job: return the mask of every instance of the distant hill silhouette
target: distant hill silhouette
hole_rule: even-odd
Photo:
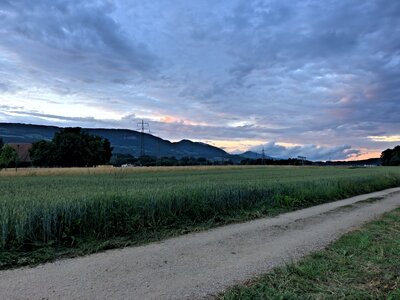
[[[185,156],[202,157],[212,160],[224,160],[229,159],[238,164],[243,159],[262,159],[261,154],[251,151],[247,151],[241,154],[230,154],[219,148],[205,143],[195,142],[185,139],[178,142],[171,142],[152,135],[144,133],[145,155],[158,156],[173,156],[179,159]],[[31,143],[40,140],[51,140],[56,132],[60,131],[62,127],[13,123],[0,123],[0,136],[5,143],[14,144],[20,144]],[[121,129],[101,129],[84,128],[88,132],[109,139],[114,149],[113,153],[130,154],[137,157],[140,155],[140,141],[141,133],[135,130]],[[315,164],[326,165],[358,165],[371,164],[376,165],[381,163],[379,157],[374,159],[355,161],[350,162],[346,161],[328,162],[315,162]],[[274,158],[265,154],[266,159],[280,160],[283,158]]]
[[[251,159],[260,159],[262,158],[262,154],[255,152],[251,151],[247,151],[241,154],[239,154],[241,157]],[[265,155],[264,159],[274,159],[273,157],[266,155]]]
[[[203,143],[190,141],[185,139],[178,142],[171,142],[144,132],[145,154],[155,156],[174,156],[178,158],[186,156],[199,157],[203,157],[214,160],[231,159],[234,161],[240,161],[243,157],[236,155],[232,155],[217,147]],[[13,123],[0,123],[0,138],[3,138],[5,143],[31,143],[40,140],[51,140],[56,132],[60,131],[62,127]],[[100,136],[109,139],[114,149],[113,153],[117,153],[130,154],[136,156],[140,156],[140,144],[141,132],[125,129],[100,129],[84,128],[88,133]]]

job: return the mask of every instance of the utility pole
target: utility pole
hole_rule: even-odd
[[[148,129],[149,127],[149,123],[145,122],[143,121],[145,120],[140,120],[142,121],[137,124],[138,125],[138,129],[139,129],[141,133],[140,138],[140,157],[143,157],[145,154],[145,129]]]

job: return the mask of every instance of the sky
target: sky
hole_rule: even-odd
[[[147,121],[153,134],[174,141],[185,139],[206,142],[236,153],[247,150],[260,151],[263,147],[267,155],[279,157],[293,157],[301,155],[313,160],[349,160],[380,156],[381,151],[400,143],[400,1],[392,0],[297,0],[262,1],[242,0],[220,1],[211,0],[93,1],[29,0],[0,0],[0,122],[16,122],[47,125],[137,129],[137,123],[143,119]]]

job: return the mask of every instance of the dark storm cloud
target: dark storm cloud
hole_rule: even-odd
[[[367,136],[390,136],[400,133],[400,110],[400,2],[391,0],[317,1],[270,0],[204,1],[87,1],[83,2],[58,0],[20,1],[0,1],[0,76],[8,81],[0,79],[0,101],[9,106],[16,106],[19,99],[43,98],[60,103],[79,103],[87,106],[87,117],[67,116],[49,111],[41,104],[34,110],[27,107],[25,118],[32,117],[35,122],[50,116],[61,122],[76,122],[90,126],[127,127],[132,120],[125,117],[134,114],[139,118],[148,118],[156,129],[157,133],[167,138],[220,139],[249,139],[304,144],[305,149],[291,149],[299,152],[307,150],[314,157],[331,156],[340,159],[355,153],[353,149],[365,148],[376,149],[391,145],[370,140]],[[92,107],[119,113],[120,119],[102,119],[90,113]],[[2,108],[4,120],[16,121],[18,117]],[[161,121],[163,116],[173,116],[176,121],[169,123]],[[272,143],[271,151],[289,152]],[[336,153],[331,155],[327,149],[335,149]]]
[[[134,36],[123,30],[118,22],[109,15],[114,11],[114,6],[108,1],[95,1],[75,2],[58,0],[52,1],[40,0],[36,1],[15,1],[4,4],[0,13],[2,27],[0,31],[4,34],[1,40],[3,47],[11,51],[15,51],[22,62],[31,64],[35,68],[63,76],[86,80],[92,77],[97,79],[101,74],[91,73],[108,70],[112,77],[113,72],[146,72],[154,70],[156,58],[148,49],[145,43],[136,41]]]

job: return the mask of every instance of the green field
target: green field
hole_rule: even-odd
[[[315,167],[202,167],[198,168],[154,168],[97,170],[93,169],[46,171],[27,171],[14,174],[4,173],[0,178],[0,268],[33,263],[65,255],[78,255],[165,237],[237,221],[241,221],[318,204],[400,185],[400,168],[393,167],[359,168]],[[46,251],[43,257],[32,259],[32,253],[40,253]],[[82,249],[77,252],[67,249]]]

